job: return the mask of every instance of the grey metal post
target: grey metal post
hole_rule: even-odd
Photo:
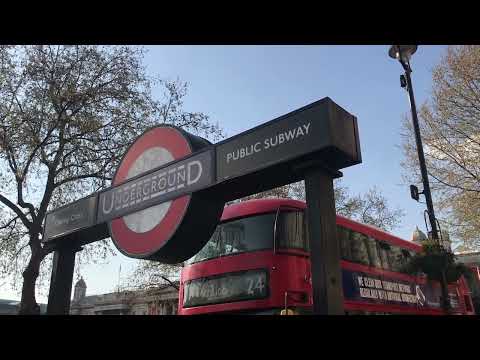
[[[336,214],[334,198],[333,180],[334,176],[330,173],[321,168],[313,168],[305,171],[305,186],[307,205],[307,215],[309,234],[311,267],[313,302],[313,308],[314,314],[323,315],[344,315],[342,278],[340,263],[340,247],[337,240],[336,231]]]
[[[70,302],[75,259],[76,252],[80,250],[79,248],[64,247],[60,247],[55,250],[54,254],[52,271],[49,294],[48,300],[47,311],[48,315],[54,314],[59,315],[68,315],[70,310]]]

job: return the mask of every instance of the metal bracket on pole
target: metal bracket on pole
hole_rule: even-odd
[[[310,160],[312,161],[307,161],[294,166],[292,167],[293,171],[305,174],[313,169],[317,170],[320,169],[325,173],[329,175],[332,179],[343,177],[343,173],[337,170],[333,169],[329,167],[323,162],[316,160]]]

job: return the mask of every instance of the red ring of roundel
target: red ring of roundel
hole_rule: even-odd
[[[137,233],[130,230],[127,226],[123,218],[114,219],[110,224],[111,236],[119,248],[128,254],[138,256],[149,254],[161,248],[164,244],[173,234],[183,217],[190,201],[190,195],[186,195],[172,201],[171,205],[162,221],[151,230],[144,233]],[[136,140],[122,160],[114,179],[113,184],[116,185],[124,181],[130,168],[138,157],[148,149],[156,146],[160,146],[166,148],[176,160],[193,153],[187,139],[176,128],[166,127],[158,127],[150,130]]]

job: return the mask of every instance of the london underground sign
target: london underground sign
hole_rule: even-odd
[[[149,212],[137,212],[135,218],[129,218],[127,222],[130,228],[136,228],[143,232],[156,225],[162,216],[160,214],[167,212],[172,205],[172,201],[185,191],[194,191],[214,184],[212,153],[205,151],[166,167],[127,181],[116,187],[100,194],[100,206],[98,210],[98,221],[108,221],[136,210],[140,210],[159,203],[165,204],[160,212],[158,207]],[[150,155],[151,152],[147,150],[144,154]],[[153,216],[144,216],[151,213],[157,215]]]
[[[197,190],[214,184],[213,157],[211,151],[198,151],[211,145],[208,141],[171,126],[162,126],[148,130],[133,143],[122,159],[113,180],[113,187],[99,194],[99,202],[96,222],[107,222],[112,240],[120,251],[127,256],[169,262],[176,262],[176,258],[172,258],[172,251],[176,257],[182,253],[183,238],[191,237],[190,244],[199,251],[204,244],[204,238],[210,234],[212,225],[198,229],[191,220],[196,207],[210,208],[205,213],[205,221],[210,224],[216,221],[223,208],[223,202],[208,200],[195,193]]]
[[[171,126],[159,126],[147,131],[132,144],[125,154],[115,175],[111,187],[99,193],[92,194],[87,202],[83,199],[47,214],[43,241],[55,244],[68,241],[77,241],[79,230],[90,243],[110,235],[119,250],[127,256],[171,263],[178,263],[191,257],[203,247],[216,227],[226,201],[303,179],[305,175],[297,169],[299,165],[314,161],[331,170],[336,170],[360,163],[361,157],[356,118],[327,97],[316,102],[216,144],[211,144],[206,140]]]

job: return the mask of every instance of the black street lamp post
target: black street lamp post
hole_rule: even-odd
[[[420,131],[413,91],[411,76],[410,58],[417,50],[417,45],[392,45],[389,50],[389,56],[398,60],[401,64],[405,71],[405,75],[401,77],[401,86],[407,88],[411,107],[412,118],[414,129],[419,162],[423,184],[423,193],[426,199],[427,211],[431,227],[432,239],[440,244],[440,239],[437,226],[431,194],[428,177]],[[443,269],[441,285],[443,305],[444,309],[448,312],[450,308],[450,304],[448,296],[448,287],[446,279],[445,269]]]

